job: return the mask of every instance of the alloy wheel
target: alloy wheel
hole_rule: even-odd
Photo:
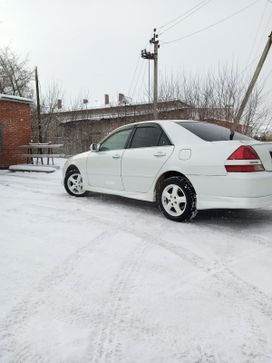
[[[78,195],[79,195],[84,193],[83,184],[83,180],[81,174],[77,173],[73,173],[72,176],[71,174],[67,180],[67,186],[72,193]]]
[[[172,216],[177,217],[181,216],[184,212],[186,208],[187,203],[187,199],[181,187],[175,184],[168,184],[164,189],[162,193],[161,198],[162,205],[166,212]]]

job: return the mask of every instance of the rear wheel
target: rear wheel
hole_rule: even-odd
[[[196,195],[194,190],[190,183],[184,178],[175,176],[164,180],[157,194],[157,202],[161,210],[166,217],[171,220],[180,222],[189,220],[193,218],[197,213],[196,206]]]
[[[83,181],[82,177],[80,173],[77,169],[74,169],[67,172],[64,181],[64,186],[66,190],[70,195],[78,197],[82,197],[86,195],[86,191],[83,188]]]

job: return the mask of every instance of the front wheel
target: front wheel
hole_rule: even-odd
[[[161,210],[166,217],[171,220],[180,222],[189,220],[193,218],[197,213],[196,206],[196,195],[194,190],[190,183],[184,178],[180,177],[170,177],[162,182],[162,184],[157,194],[157,202]]]
[[[66,190],[70,195],[78,197],[82,197],[86,195],[86,191],[83,188],[83,181],[82,177],[80,173],[77,169],[74,169],[67,172],[64,179],[64,186]]]

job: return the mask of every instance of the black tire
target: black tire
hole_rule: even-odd
[[[174,176],[164,180],[161,185],[157,193],[157,203],[159,207],[162,212],[169,220],[180,222],[187,221],[195,217],[197,213],[196,206],[196,195],[194,190],[192,186],[186,179],[181,177]]]
[[[64,179],[64,186],[67,193],[73,196],[79,197],[83,197],[85,196],[87,192],[80,186],[82,182],[82,177],[78,169],[74,169],[67,171],[67,172]],[[71,184],[73,184],[72,180],[74,180],[74,185]],[[81,183],[80,181],[81,179]]]

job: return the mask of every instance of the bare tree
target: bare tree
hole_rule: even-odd
[[[62,114],[64,111],[73,126],[73,121],[88,119],[88,111],[84,100],[88,100],[88,96],[87,92],[78,94],[80,95],[72,100],[71,99],[69,106],[63,107],[62,102],[64,98],[64,93],[61,87],[55,81],[47,87],[45,91],[41,90],[41,112],[42,116],[41,118],[42,140],[45,142],[59,142],[65,144],[65,150],[68,150],[70,144],[70,149],[73,144],[84,149],[89,148],[89,142],[90,134],[88,130],[82,129],[79,130],[75,129],[73,133],[66,135],[64,127],[61,126]],[[33,107],[33,132],[36,141],[38,135],[37,133],[38,129],[36,107]]]
[[[69,101],[71,102],[67,108],[68,111],[85,110],[88,108],[89,95],[89,91],[88,90],[86,91],[81,91],[78,96],[77,96]]]
[[[28,58],[21,59],[8,47],[4,47],[6,48],[0,49],[0,93],[8,94],[23,97],[30,97],[32,94],[31,82],[33,78],[33,72],[29,69],[28,64]]]
[[[215,119],[232,121],[236,114],[240,105],[249,81],[239,70],[237,66],[226,66],[218,65],[217,69],[214,69],[201,76],[195,75],[182,74],[176,77],[173,74],[169,77],[163,77],[160,89],[160,100],[180,100],[192,106],[196,111],[191,113],[191,117],[204,120],[213,118]],[[270,113],[263,96],[263,85],[259,83],[252,94],[246,108],[241,122],[244,132],[248,134],[255,134],[267,121]]]
[[[61,109],[61,102],[63,98],[64,93],[60,86],[56,82],[52,82],[46,89],[45,92],[41,92],[41,115],[42,113],[41,121],[41,125],[42,139],[44,142],[55,141],[60,137],[59,132],[59,121],[57,116]],[[38,140],[38,131],[37,108],[35,103],[32,112],[32,122],[33,136],[34,140]]]

